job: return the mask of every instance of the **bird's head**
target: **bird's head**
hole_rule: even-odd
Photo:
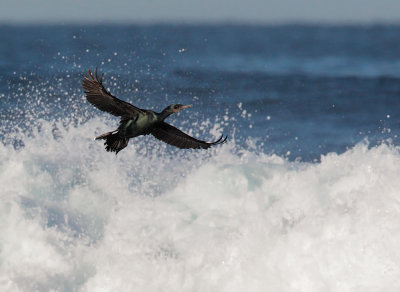
[[[191,105],[173,104],[172,104],[167,107],[160,113],[159,118],[161,120],[163,120],[169,116],[174,113],[176,113],[183,109],[190,107],[191,107]]]
[[[168,111],[172,113],[176,113],[179,112],[179,111],[192,106],[193,105],[189,105],[175,104],[171,104],[171,105],[167,107]]]

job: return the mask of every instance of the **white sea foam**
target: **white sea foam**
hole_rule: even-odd
[[[329,153],[317,163],[291,162],[277,156],[236,149],[234,141],[210,151],[195,152],[169,151],[163,144],[159,149],[146,147],[144,142],[161,145],[147,137],[131,140],[129,147],[116,156],[105,152],[101,144],[91,138],[107,129],[103,120],[93,119],[78,128],[44,123],[39,131],[23,138],[24,147],[19,150],[0,144],[0,291],[342,291],[400,291],[400,179],[400,150],[390,144],[371,148],[364,142],[342,154]]]

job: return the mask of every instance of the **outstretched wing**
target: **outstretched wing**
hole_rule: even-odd
[[[117,98],[107,91],[102,84],[103,74],[98,79],[97,72],[97,68],[96,68],[93,75],[89,69],[88,72],[88,76],[85,76],[82,80],[82,86],[85,91],[86,97],[89,102],[97,108],[101,110],[109,113],[116,116],[127,117],[133,117],[139,114],[144,114],[144,111],[138,108],[127,102],[121,100]]]
[[[214,145],[222,144],[226,141],[227,137],[223,138],[222,135],[217,141],[209,143],[204,141],[198,140],[188,135],[176,128],[164,122],[161,122],[152,130],[151,134],[156,138],[164,142],[182,149],[186,149],[190,148],[197,149],[207,149]]]

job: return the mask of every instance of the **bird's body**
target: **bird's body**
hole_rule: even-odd
[[[138,136],[143,135],[149,134],[151,129],[158,121],[158,116],[155,112],[151,111],[146,111],[143,115],[139,114],[135,119],[130,119],[122,121],[119,130],[121,134],[128,138],[133,138]]]
[[[127,146],[129,139],[142,135],[152,134],[156,138],[174,146],[185,149],[189,148],[198,149],[202,148],[206,149],[214,145],[221,144],[225,142],[227,138],[222,136],[217,141],[210,143],[196,139],[184,133],[178,129],[164,122],[168,116],[190,106],[190,105],[173,104],[165,108],[162,112],[158,113],[151,110],[145,110],[138,108],[111,95],[102,85],[102,75],[99,80],[96,69],[93,74],[88,70],[88,77],[84,77],[82,81],[82,86],[85,92],[88,101],[100,110],[105,111],[116,116],[121,116],[120,125],[117,130],[97,136],[95,140],[104,139],[105,141],[106,150],[117,153]]]

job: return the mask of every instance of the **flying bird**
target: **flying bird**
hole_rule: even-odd
[[[97,67],[93,73],[88,69],[88,75],[82,79],[82,85],[88,101],[97,108],[113,115],[121,117],[120,124],[117,130],[103,134],[95,138],[97,140],[105,140],[104,144],[107,151],[118,153],[128,145],[129,139],[142,135],[146,135],[151,134],[156,138],[164,142],[182,149],[207,149],[212,146],[224,143],[227,138],[222,135],[219,139],[213,142],[207,142],[193,138],[185,133],[164,121],[169,116],[191,106],[192,105],[172,104],[159,113],[149,110],[141,109],[114,96],[104,88],[102,82],[104,74],[97,78]]]

